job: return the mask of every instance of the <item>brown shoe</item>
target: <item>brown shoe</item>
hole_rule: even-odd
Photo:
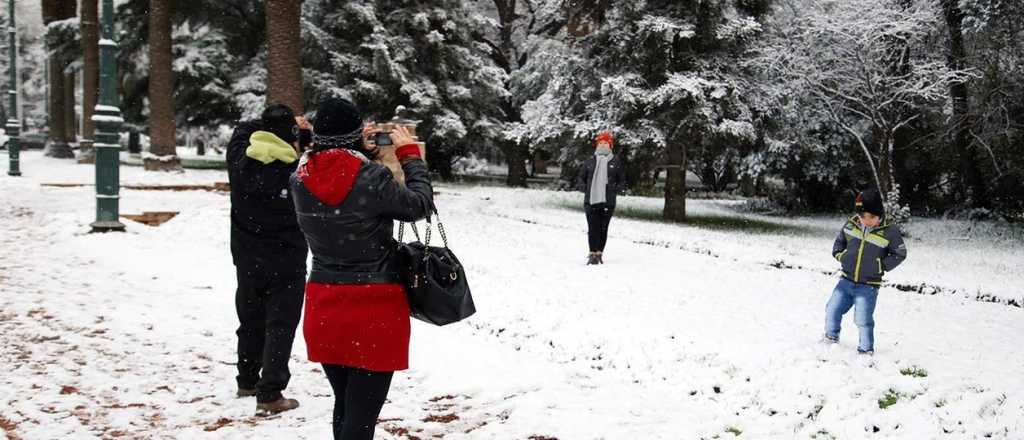
[[[254,388],[238,388],[236,393],[236,397],[240,398],[249,397],[253,397],[257,395],[257,390]]]
[[[296,400],[283,397],[275,401],[263,403],[257,403],[257,409],[256,416],[266,416],[275,414],[295,409],[299,407],[299,402]]]

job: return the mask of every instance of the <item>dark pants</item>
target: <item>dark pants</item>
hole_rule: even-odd
[[[270,402],[281,398],[281,391],[286,388],[290,378],[288,365],[296,329],[300,319],[303,304],[305,280],[305,261],[302,266],[285,271],[277,271],[257,266],[236,266],[238,285],[236,293],[236,309],[240,324],[236,333],[238,337],[238,370],[237,383],[239,388],[256,389],[258,402]]]
[[[595,205],[587,205],[585,208],[588,225],[588,233],[590,252],[603,252],[607,241],[609,225],[614,213],[614,206],[610,207],[605,204],[599,204]]]
[[[372,440],[378,417],[387,397],[394,372],[372,372],[367,370],[339,365],[322,364],[334,393],[335,401],[332,421],[334,440]]]

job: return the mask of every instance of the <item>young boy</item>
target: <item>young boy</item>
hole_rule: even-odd
[[[859,329],[858,353],[872,355],[874,350],[874,324],[873,315],[883,274],[896,268],[907,256],[905,244],[897,227],[888,223],[882,224],[885,212],[881,197],[876,190],[866,190],[857,195],[855,205],[858,215],[848,220],[839,234],[833,246],[833,255],[842,265],[842,277],[835,289],[826,307],[825,342],[838,343],[842,316],[855,305],[855,322]]]

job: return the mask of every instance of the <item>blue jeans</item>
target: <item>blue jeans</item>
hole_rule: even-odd
[[[859,330],[859,341],[858,350],[863,351],[873,351],[874,343],[873,331],[874,327],[873,315],[878,297],[878,288],[867,284],[858,284],[843,278],[836,286],[826,307],[826,324],[825,328],[826,336],[838,340],[843,315],[855,306],[854,321]]]

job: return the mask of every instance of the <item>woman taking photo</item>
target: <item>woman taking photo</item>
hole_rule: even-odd
[[[585,161],[577,178],[577,189],[585,193],[584,204],[588,226],[589,250],[587,265],[603,264],[603,253],[607,241],[609,225],[615,209],[617,193],[625,187],[625,176],[624,169],[620,161],[613,153],[614,138],[610,132],[604,131],[595,138],[595,153]]]
[[[320,104],[314,120],[313,147],[302,158],[290,181],[298,221],[314,257],[306,289],[303,329],[310,361],[321,363],[335,395],[333,430],[335,440],[372,440],[376,422],[387,395],[394,371],[407,369],[410,326],[407,296],[400,279],[396,242],[393,238],[394,220],[410,222],[425,218],[433,207],[432,190],[427,168],[412,137],[403,126],[389,133],[405,175],[405,187],[396,182],[390,170],[374,161],[380,150],[369,140],[380,132],[372,125],[364,126],[361,114],[351,101],[331,97]]]

